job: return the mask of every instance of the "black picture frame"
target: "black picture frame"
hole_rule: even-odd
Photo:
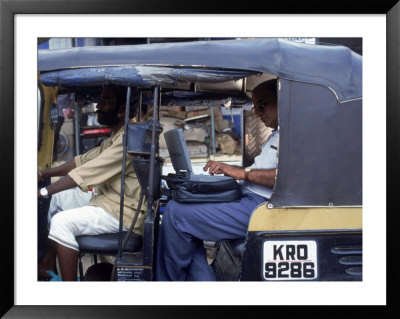
[[[2,245],[0,314],[6,318],[113,318],[138,318],[177,317],[202,318],[210,316],[226,316],[228,312],[235,316],[247,317],[251,312],[256,316],[262,307],[256,307],[257,313],[252,306],[233,307],[215,306],[200,307],[182,306],[178,307],[164,306],[15,306],[14,301],[14,200],[14,173],[14,128],[15,121],[14,114],[14,18],[15,14],[117,14],[121,13],[150,14],[275,14],[283,13],[310,14],[386,14],[387,22],[387,138],[387,171],[379,170],[379,174],[387,174],[387,278],[381,278],[387,282],[387,306],[369,307],[329,307],[330,315],[357,316],[364,312],[372,316],[395,317],[399,315],[395,292],[399,281],[395,267],[396,247],[400,237],[396,234],[397,216],[395,209],[395,183],[399,178],[397,166],[400,161],[399,150],[400,123],[399,50],[400,34],[400,4],[397,0],[389,1],[366,0],[346,1],[339,0],[315,1],[292,1],[265,3],[261,6],[253,1],[246,1],[246,5],[212,1],[193,2],[189,1],[171,1],[139,0],[135,1],[113,0],[92,1],[88,0],[55,0],[51,1],[35,0],[0,0],[0,57],[1,61],[0,76],[0,148],[3,153],[0,157],[0,180],[2,185],[1,198],[1,241]],[[263,315],[310,315],[309,307],[269,307]],[[319,307],[315,310],[327,311],[326,307]]]

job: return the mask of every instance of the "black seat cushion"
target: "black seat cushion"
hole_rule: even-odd
[[[228,242],[230,243],[234,256],[236,257],[240,260],[242,259],[242,255],[244,251],[245,243],[245,238],[241,238],[237,239],[233,239]]]
[[[115,255],[118,251],[118,247],[119,233],[106,233],[108,234],[78,236],[76,239],[78,243],[80,252],[85,253],[110,254]],[[142,236],[132,232],[125,246],[124,252],[136,252],[142,250]],[[128,232],[123,232],[122,240],[124,240],[125,236]]]
[[[216,273],[217,281],[236,281],[240,279],[241,263],[242,257],[245,245],[245,238],[238,238],[240,239],[225,240],[217,243],[217,250],[214,262],[213,263],[213,267]]]

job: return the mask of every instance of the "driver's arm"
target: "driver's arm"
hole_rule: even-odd
[[[65,176],[53,183],[46,187],[48,192],[49,196],[68,189],[78,186],[76,182],[68,175],[65,175]],[[41,197],[41,196],[38,189],[38,198]]]
[[[101,145],[91,149],[85,153],[74,157],[74,158],[59,166],[48,169],[42,171],[38,171],[38,181],[41,181],[48,177],[61,176],[65,176],[71,171],[77,167],[95,158],[100,154],[100,150],[102,146],[108,139],[103,140]]]
[[[48,177],[60,176],[64,176],[68,174],[69,172],[75,168],[76,168],[76,164],[74,159],[72,159],[59,166],[53,168],[47,169],[49,170],[38,171],[38,181],[41,181]]]

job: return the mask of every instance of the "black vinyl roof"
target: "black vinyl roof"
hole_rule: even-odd
[[[38,69],[41,73],[41,81],[47,85],[75,86],[114,83],[133,86],[175,84],[182,82],[221,82],[239,79],[259,73],[266,73],[286,79],[325,86],[334,91],[339,102],[362,97],[362,57],[344,46],[329,46],[298,43],[276,38],[257,38],[245,40],[202,41],[177,43],[159,43],[139,45],[110,46],[49,50],[38,50]]]

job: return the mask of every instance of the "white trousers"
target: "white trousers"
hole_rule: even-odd
[[[84,235],[97,235],[105,233],[115,233],[119,231],[119,221],[108,213],[103,208],[87,205],[92,195],[87,193],[82,192],[79,187],[56,194],[52,198],[49,211],[49,224],[50,222],[49,238],[66,247],[79,251],[78,243],[74,237]],[[127,231],[127,227],[123,227],[123,231]]]
[[[72,209],[77,208],[88,205],[89,202],[93,194],[92,192],[83,192],[79,187],[75,187],[52,195],[48,212],[48,225],[50,225],[52,217],[59,212]]]

